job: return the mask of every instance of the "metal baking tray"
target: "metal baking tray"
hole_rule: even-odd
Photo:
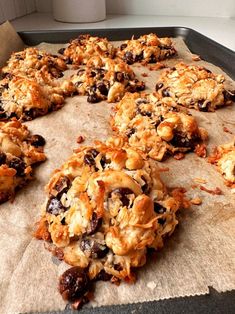
[[[90,34],[96,36],[106,37],[110,40],[124,40],[129,38],[133,35],[138,36],[153,32],[160,37],[181,37],[193,54],[198,54],[204,60],[213,63],[221,68],[235,81],[235,52],[227,48],[207,37],[192,29],[184,27],[149,27],[147,28],[130,28],[108,29],[97,29],[63,30],[23,31],[18,32],[18,33],[26,45],[36,45],[42,42],[55,43],[65,43],[81,34]],[[230,291],[223,293],[219,293],[215,290],[209,287],[209,294],[205,295],[197,296],[176,298],[158,301],[145,302],[141,303],[123,305],[107,306],[88,309],[84,308],[78,312],[82,314],[108,314],[106,313],[115,314],[123,313],[148,314],[168,314],[179,314],[183,313],[198,314],[222,314],[220,313],[230,314],[235,313],[235,290]],[[65,311],[44,312],[44,314],[72,314],[77,312],[69,310],[63,310]]]

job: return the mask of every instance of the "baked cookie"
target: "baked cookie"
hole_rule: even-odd
[[[87,291],[91,280],[109,280],[113,282],[120,280],[130,281],[134,279],[132,269],[145,265],[147,248],[158,249],[163,246],[163,239],[173,232],[177,223],[176,213],[181,205],[180,199],[169,195],[159,176],[159,171],[154,161],[144,159],[140,153],[127,146],[120,148],[113,140],[113,145],[109,146],[99,142],[93,147],[81,147],[74,154],[60,169],[56,170],[47,187],[48,198],[44,205],[42,218],[39,222],[35,235],[39,239],[43,239],[52,243],[49,248],[56,255],[70,265],[75,266],[64,273],[60,280],[60,292],[65,299],[73,302],[82,297]],[[78,279],[80,285],[77,292],[73,284]]]
[[[235,92],[225,90],[224,83],[225,79],[224,76],[220,74],[218,75],[203,67],[192,65],[187,65],[183,63],[179,63],[172,68],[168,69],[161,74],[156,86],[156,90],[161,97],[165,97],[173,99],[174,101],[183,106],[196,109],[203,112],[214,111],[219,107],[231,104],[235,99]]]
[[[43,151],[43,146],[45,145],[45,141],[43,137],[39,135],[31,135],[26,125],[22,125],[18,120],[14,119],[9,122],[0,122],[0,204],[8,200],[14,196],[16,189],[25,184],[25,182],[32,178],[32,165],[36,163],[44,161],[46,157]]]
[[[67,63],[75,65],[87,64],[87,63],[91,57],[96,56],[104,57],[109,58],[113,58],[115,54],[115,49],[113,45],[105,38],[98,37],[94,37],[87,34],[88,35],[81,35],[76,39],[72,40],[67,48],[63,48],[58,51],[67,59]]]
[[[218,170],[223,176],[229,186],[234,187],[235,187],[235,138],[234,141],[217,147],[216,148],[214,152],[208,159],[209,162],[214,164],[217,166]]]
[[[67,68],[65,61],[60,56],[50,54],[44,51],[38,49],[38,48],[31,47],[25,49],[22,51],[13,53],[8,61],[6,66],[2,68],[1,72],[4,74],[8,74],[8,73],[22,76],[26,76],[29,78],[34,78],[37,71],[41,70],[47,73],[48,78],[52,79],[62,77],[64,72]]]
[[[146,153],[152,158],[159,161],[163,160],[168,154],[173,155],[176,153],[181,152],[193,151],[196,145],[197,144],[207,137],[206,131],[198,127],[196,119],[186,112],[181,109],[169,98],[161,100],[156,93],[150,94],[149,95],[136,93],[126,93],[122,100],[114,107],[114,115],[111,119],[111,124],[114,131],[124,138],[129,144],[131,146],[141,150]]]
[[[141,36],[135,40],[134,35],[131,40],[126,41],[118,48],[117,52],[117,56],[119,57],[129,64],[132,64],[136,62],[155,63],[159,61],[167,58],[176,54],[176,51],[170,38],[159,38],[156,34],[152,33],[150,34]]]
[[[64,95],[70,93],[73,89],[70,82],[65,81],[56,86],[56,82],[53,86],[47,84],[41,85],[35,79],[12,75],[8,74],[5,78],[0,81],[0,120],[5,120],[10,118],[15,117],[22,120],[31,120],[38,116],[42,116],[51,111],[57,110],[63,105],[64,101]]]
[[[93,103],[100,102],[98,101],[106,100],[109,102],[115,102],[120,100],[126,91],[133,92],[145,90],[145,86],[144,82],[140,81],[136,78],[135,74],[129,66],[124,62],[116,60],[105,58],[95,57],[90,59],[88,63],[86,68],[79,69],[77,73],[70,78],[76,88],[79,95],[88,95],[87,101]]]

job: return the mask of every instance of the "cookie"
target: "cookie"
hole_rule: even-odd
[[[33,170],[31,166],[36,163],[44,161],[46,157],[43,151],[43,146],[45,145],[45,141],[43,137],[39,135],[31,135],[26,125],[22,125],[18,120],[14,119],[12,121],[6,122],[0,122],[0,204],[8,200],[14,196],[16,189],[24,185],[29,180],[32,178]]]
[[[64,101],[64,96],[72,91],[73,87],[70,82],[65,81],[57,86],[56,83],[52,86],[47,84],[41,85],[34,79],[21,76],[17,76],[8,74],[5,78],[0,81],[0,120],[5,120],[10,118],[15,117],[22,120],[31,120],[35,118],[46,114],[51,111],[59,109],[63,105]]]
[[[81,282],[86,282],[79,289],[79,298],[87,291],[87,281],[103,279],[113,281],[122,280],[133,281],[133,268],[143,266],[146,261],[147,248],[158,249],[162,247],[164,238],[173,232],[178,222],[176,217],[176,213],[181,205],[180,199],[169,195],[159,176],[159,169],[154,161],[145,159],[139,152],[127,146],[122,148],[115,144],[107,145],[96,141],[96,146],[88,147],[81,147],[65,162],[61,168],[55,171],[47,186],[48,197],[43,207],[43,213],[35,234],[36,238],[47,240],[50,244],[49,249],[62,260],[74,267],[62,276],[60,282],[60,291],[64,298],[74,301],[69,295],[73,295],[73,288],[65,279],[70,276],[74,279],[81,276]]]
[[[214,111],[221,106],[230,105],[235,99],[235,91],[226,91],[224,84],[225,79],[223,75],[219,74],[218,75],[203,67],[192,65],[187,65],[183,63],[178,63],[175,67],[168,69],[162,73],[156,85],[156,90],[162,98],[163,97],[170,98],[179,104],[186,107],[195,109],[206,112]]]
[[[176,54],[176,51],[170,38],[159,38],[156,34],[152,33],[150,34],[141,36],[135,40],[134,35],[131,40],[128,40],[121,44],[117,51],[117,56],[119,57],[129,64],[132,64],[136,62],[153,63],[163,60]]]
[[[222,145],[216,147],[214,152],[208,159],[209,162],[214,164],[216,165],[218,170],[222,175],[226,181],[226,182],[228,186],[235,187],[235,139],[233,142]]]
[[[75,65],[87,64],[87,63],[91,57],[96,56],[109,58],[113,58],[115,54],[115,49],[113,45],[105,38],[91,36],[87,34],[88,35],[80,35],[78,38],[71,41],[68,47],[60,49],[59,52],[67,59],[67,63]]]
[[[129,145],[141,150],[153,159],[160,161],[167,157],[167,155],[173,155],[179,152],[183,153],[194,150],[195,146],[207,137],[207,132],[203,129],[199,128],[196,119],[185,111],[181,110],[182,109],[169,99],[161,100],[156,93],[150,94],[149,95],[137,93],[133,94],[127,93],[119,103],[114,107],[114,114],[111,120],[111,124],[114,131],[128,141]]]
[[[22,51],[13,53],[8,61],[6,66],[2,68],[1,72],[6,75],[8,73],[22,76],[26,76],[29,78],[34,78],[37,71],[41,70],[46,73],[49,79],[59,78],[63,76],[63,71],[67,70],[67,66],[64,60],[60,57],[56,55],[53,55],[44,51],[38,49],[38,48],[31,47],[25,49]]]
[[[94,57],[89,60],[86,68],[79,69],[77,73],[71,77],[71,80],[75,86],[79,95],[88,95],[87,101],[91,103],[95,103],[103,100],[107,100],[109,102],[115,102],[120,100],[126,91],[132,92],[141,91],[145,89],[145,84],[137,79],[132,69],[124,62],[106,58]]]

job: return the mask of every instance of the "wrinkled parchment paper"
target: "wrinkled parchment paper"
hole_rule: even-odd
[[[185,159],[178,161],[171,158],[162,163],[161,167],[169,167],[171,171],[162,173],[163,180],[169,187],[184,186],[188,191],[187,195],[191,197],[200,197],[203,201],[202,206],[195,206],[181,213],[179,226],[171,238],[165,241],[165,247],[143,267],[138,271],[138,281],[132,285],[123,283],[118,287],[108,282],[100,282],[96,283],[95,298],[88,306],[95,306],[157,300],[166,298],[196,295],[208,293],[208,285],[220,292],[235,289],[235,198],[230,189],[225,186],[222,178],[213,166],[194,154],[188,154]],[[54,258],[44,247],[43,241],[38,241],[32,238],[33,227],[40,214],[40,208],[45,198],[44,187],[48,180],[52,171],[63,163],[71,154],[73,148],[77,147],[76,138],[82,134],[86,139],[85,144],[92,143],[93,139],[105,140],[111,133],[108,120],[112,105],[104,102],[96,104],[90,104],[86,102],[86,97],[76,97],[68,98],[64,107],[61,110],[26,123],[31,131],[43,135],[47,142],[45,150],[48,160],[36,168],[34,180],[18,192],[13,203],[8,202],[0,206],[0,245],[1,249],[0,260],[0,313],[9,314],[40,311],[63,310],[66,305],[57,291],[58,277],[68,266]],[[227,127],[231,132],[235,133],[235,106],[221,109],[214,113],[203,113],[191,111],[197,118],[200,125],[206,128],[209,132],[209,151],[215,145],[231,141],[234,135],[223,132],[223,126]],[[148,91],[154,90],[156,79],[161,71],[149,71],[147,67],[141,67],[134,65],[133,67],[140,79],[144,79],[147,83]],[[181,38],[174,40],[178,53],[178,57],[165,62],[166,65],[172,65],[181,59],[192,64],[192,56]],[[212,195],[193,187],[195,178],[201,178],[206,180],[205,187],[210,188],[218,187],[223,191],[223,195]],[[11,29],[11,36],[15,37],[9,24],[1,27],[0,32],[0,39],[5,37]],[[55,53],[61,45],[40,44],[40,47]],[[205,65],[216,73],[223,73],[219,68],[200,60],[197,64]],[[4,51],[0,48],[2,54],[16,49],[9,37],[5,45],[9,47]],[[226,84],[232,88],[232,81],[225,75],[227,80]],[[149,77],[142,77],[140,73],[148,73]]]

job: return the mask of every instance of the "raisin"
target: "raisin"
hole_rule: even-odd
[[[65,48],[60,48],[58,51],[59,54],[63,55],[65,50]]]
[[[166,221],[166,219],[164,218],[159,218],[158,221],[159,224],[164,225],[164,224]]]
[[[91,235],[93,234],[101,227],[102,223],[102,218],[97,216],[96,212],[93,212],[92,217],[90,222],[90,226],[88,228],[86,233],[88,234],[86,235]]]
[[[124,80],[124,74],[121,72],[115,72],[115,74],[114,79],[118,82],[123,82]]]
[[[95,278],[96,281],[100,280],[105,281],[109,281],[112,277],[112,275],[107,273],[103,268],[97,275]]]
[[[106,256],[109,250],[107,246],[99,243],[93,239],[84,238],[86,239],[82,239],[80,243],[80,247],[83,252],[88,252],[91,257],[94,258],[102,258]]]
[[[120,196],[121,203],[122,201],[123,206],[128,206],[129,204],[129,200],[127,196],[127,195],[132,194],[133,194],[133,191],[131,189],[127,188],[118,188],[114,190],[110,193],[116,193],[120,194],[121,198]]]
[[[166,208],[160,204],[155,202],[154,205],[154,209],[155,213],[159,214],[163,214],[166,210]]]
[[[37,58],[39,60],[40,60],[44,57],[42,55],[38,55]]]
[[[0,152],[0,167],[1,165],[6,163],[7,157],[5,153],[4,152]]]
[[[120,47],[120,50],[124,50],[127,46],[128,45],[124,43],[124,45],[123,43]]]
[[[156,91],[157,91],[163,87],[163,83],[160,83],[156,84],[156,88],[155,86]]]
[[[101,94],[107,96],[108,94],[108,88],[103,82],[99,82],[97,85],[97,89],[99,90]]]
[[[46,208],[46,212],[50,213],[51,214],[56,216],[66,211],[67,209],[67,208],[63,206],[60,200],[59,201],[56,197],[52,197],[48,200]]]
[[[45,144],[46,143],[44,138],[40,135],[39,135],[35,134],[37,135],[33,135],[29,138],[28,142],[29,140],[29,142],[32,146],[37,147],[44,146]]]
[[[97,74],[95,71],[91,71],[89,76],[91,77],[95,77]]]
[[[143,52],[139,53],[141,54],[135,56],[135,62],[141,61],[143,58]]]
[[[133,54],[131,52],[127,51],[128,52],[125,52],[124,56],[124,60],[125,60],[127,64],[133,64],[134,62]]]
[[[26,166],[25,163],[19,158],[15,157],[10,160],[9,165],[10,168],[14,168],[16,171],[18,176],[23,177],[25,175],[24,171]]]
[[[101,161],[100,159],[100,163],[103,169],[104,169],[106,164],[107,164],[107,160],[106,160],[105,156],[102,156]]]
[[[73,63],[72,58],[71,60],[68,56],[65,61],[67,65],[68,64],[72,64]]]
[[[77,266],[74,266],[63,273],[59,280],[59,291],[62,296],[64,300],[73,301],[74,301],[80,298],[89,290],[90,286],[90,280],[86,270],[81,268]]]
[[[179,132],[175,132],[173,139],[170,142],[173,146],[178,147],[190,148],[194,148],[197,142],[197,138],[196,137],[192,137],[191,139],[188,138],[183,134]]]

